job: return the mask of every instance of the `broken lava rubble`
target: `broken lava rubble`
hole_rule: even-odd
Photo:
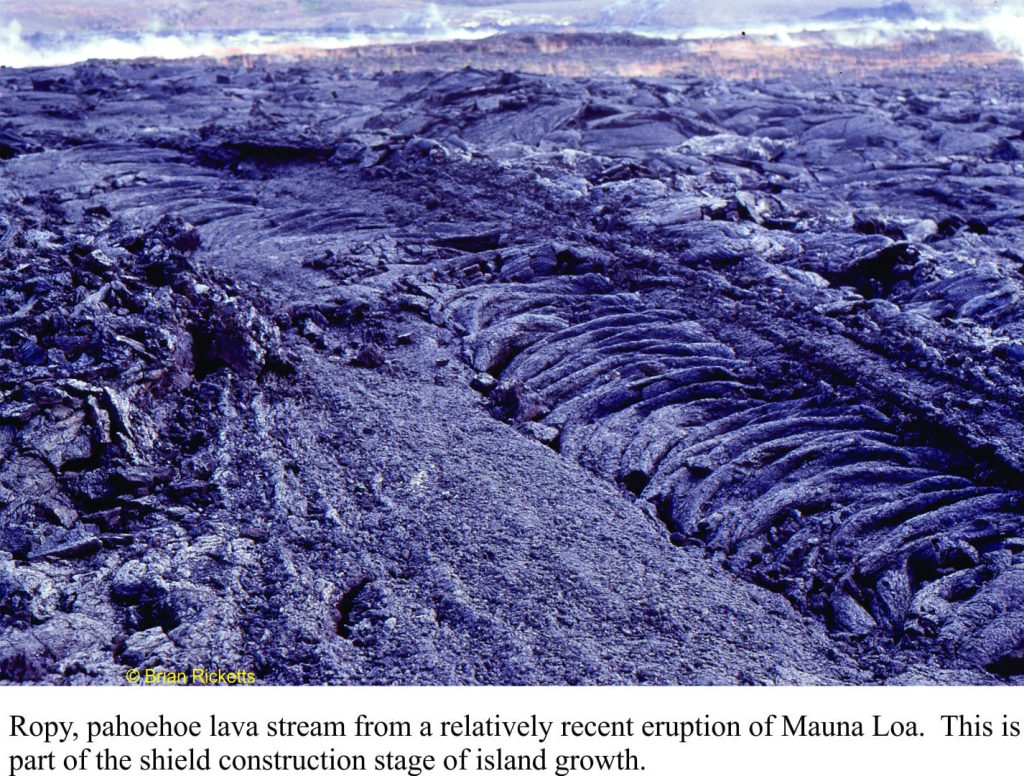
[[[0,678],[19,683],[119,683],[126,667],[252,669],[266,683],[724,683],[1015,682],[1024,667],[1024,423],[1022,269],[1024,250],[1024,92],[1018,67],[739,82],[710,78],[568,78],[472,70],[359,75],[325,61],[296,64],[98,63],[0,74]]]

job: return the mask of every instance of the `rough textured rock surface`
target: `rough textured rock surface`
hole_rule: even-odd
[[[333,65],[93,63],[68,68],[0,73],[0,678],[21,682],[118,682],[126,666],[251,668],[265,682],[589,683],[1013,682],[1024,666],[1022,229],[1023,88],[1019,68],[938,69],[919,75],[883,73],[844,80],[733,81],[703,77],[571,78],[473,70],[357,75]]]

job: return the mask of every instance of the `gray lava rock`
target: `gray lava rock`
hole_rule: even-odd
[[[1017,350],[1024,337],[1021,81],[1017,69],[950,64],[894,77],[885,67],[840,79],[804,72],[758,81],[696,76],[564,78],[469,68],[438,72],[453,48],[410,54],[427,69],[364,77],[325,61],[82,65],[6,73],[0,142],[0,678],[29,682],[118,682],[124,666],[250,665],[269,683],[1020,682],[1024,392]],[[500,51],[527,65],[542,42],[512,37],[458,46],[458,57]],[[602,52],[669,52],[661,42],[571,35],[561,42]]]

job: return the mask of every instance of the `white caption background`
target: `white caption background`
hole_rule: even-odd
[[[141,687],[127,688],[0,688],[0,776],[48,773],[175,773],[181,770],[142,770],[142,756],[210,750],[210,773],[269,773],[273,770],[220,770],[218,759],[259,754],[316,754],[333,749],[335,755],[364,756],[366,770],[325,772],[411,773],[407,765],[430,754],[434,765],[420,773],[509,773],[509,768],[480,770],[477,755],[543,755],[544,774],[617,773],[674,774],[704,773],[809,774],[889,774],[907,768],[945,773],[1020,763],[1024,735],[1003,735],[1024,728],[1024,695],[1019,688],[397,688]],[[123,721],[198,721],[199,737],[86,739],[88,721],[111,722],[118,713]],[[532,722],[533,718],[553,724],[545,742],[529,735],[441,736],[441,723],[466,720],[478,721]],[[699,721],[738,722],[740,737],[704,737],[694,733],[684,744],[676,737],[644,737],[642,723]],[[346,737],[268,737],[266,723],[283,721],[344,722]],[[784,714],[794,723],[805,714],[805,723],[861,722],[863,738],[787,736]],[[632,719],[635,734],[631,737],[562,736],[562,721],[612,722]],[[358,716],[370,722],[410,722],[411,737],[355,736]],[[260,735],[210,736],[212,720],[222,723],[255,721]],[[58,740],[11,734],[39,730],[43,723],[70,723],[77,736],[61,743],[62,729],[51,727]],[[105,749],[133,760],[128,769],[98,769],[95,755]],[[376,757],[391,753],[402,767],[380,767]],[[620,757],[614,762],[641,767],[636,771],[609,764],[627,748],[635,760]],[[878,732],[908,732],[913,721],[919,735],[872,735]],[[949,723],[957,733],[985,732],[987,722],[991,735],[947,735]],[[421,723],[430,720],[434,736],[420,737]],[[46,768],[45,754],[53,752],[54,769]],[[957,715],[951,724],[942,715]]]

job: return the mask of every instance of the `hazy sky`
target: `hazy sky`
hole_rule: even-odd
[[[19,67],[60,64],[96,58],[223,56],[227,53],[268,53],[295,45],[325,49],[380,43],[485,37],[501,30],[529,28],[630,29],[647,33],[715,38],[744,33],[786,36],[812,18],[840,8],[878,8],[883,0],[519,0],[234,0],[0,0],[0,65]],[[944,27],[987,33],[1000,47],[1024,53],[1024,0],[908,0],[914,12],[930,16],[945,10],[955,18],[928,19],[911,25],[914,29]],[[899,34],[903,25],[869,24],[861,32],[873,35]],[[836,35],[836,45],[863,45],[863,35]]]
[[[672,24],[684,26],[771,22],[817,15],[839,7],[884,5],[884,0],[503,0],[311,0],[147,0],[0,0],[0,23],[16,20],[24,32],[143,30],[158,28],[180,30],[278,28],[314,28],[322,25],[371,24],[375,26],[397,24],[412,18],[432,19],[459,25],[475,18],[510,19],[534,18],[538,21]],[[948,8],[962,12],[983,12],[1009,8],[1024,10],[1024,0],[909,0],[914,9],[925,13]]]

